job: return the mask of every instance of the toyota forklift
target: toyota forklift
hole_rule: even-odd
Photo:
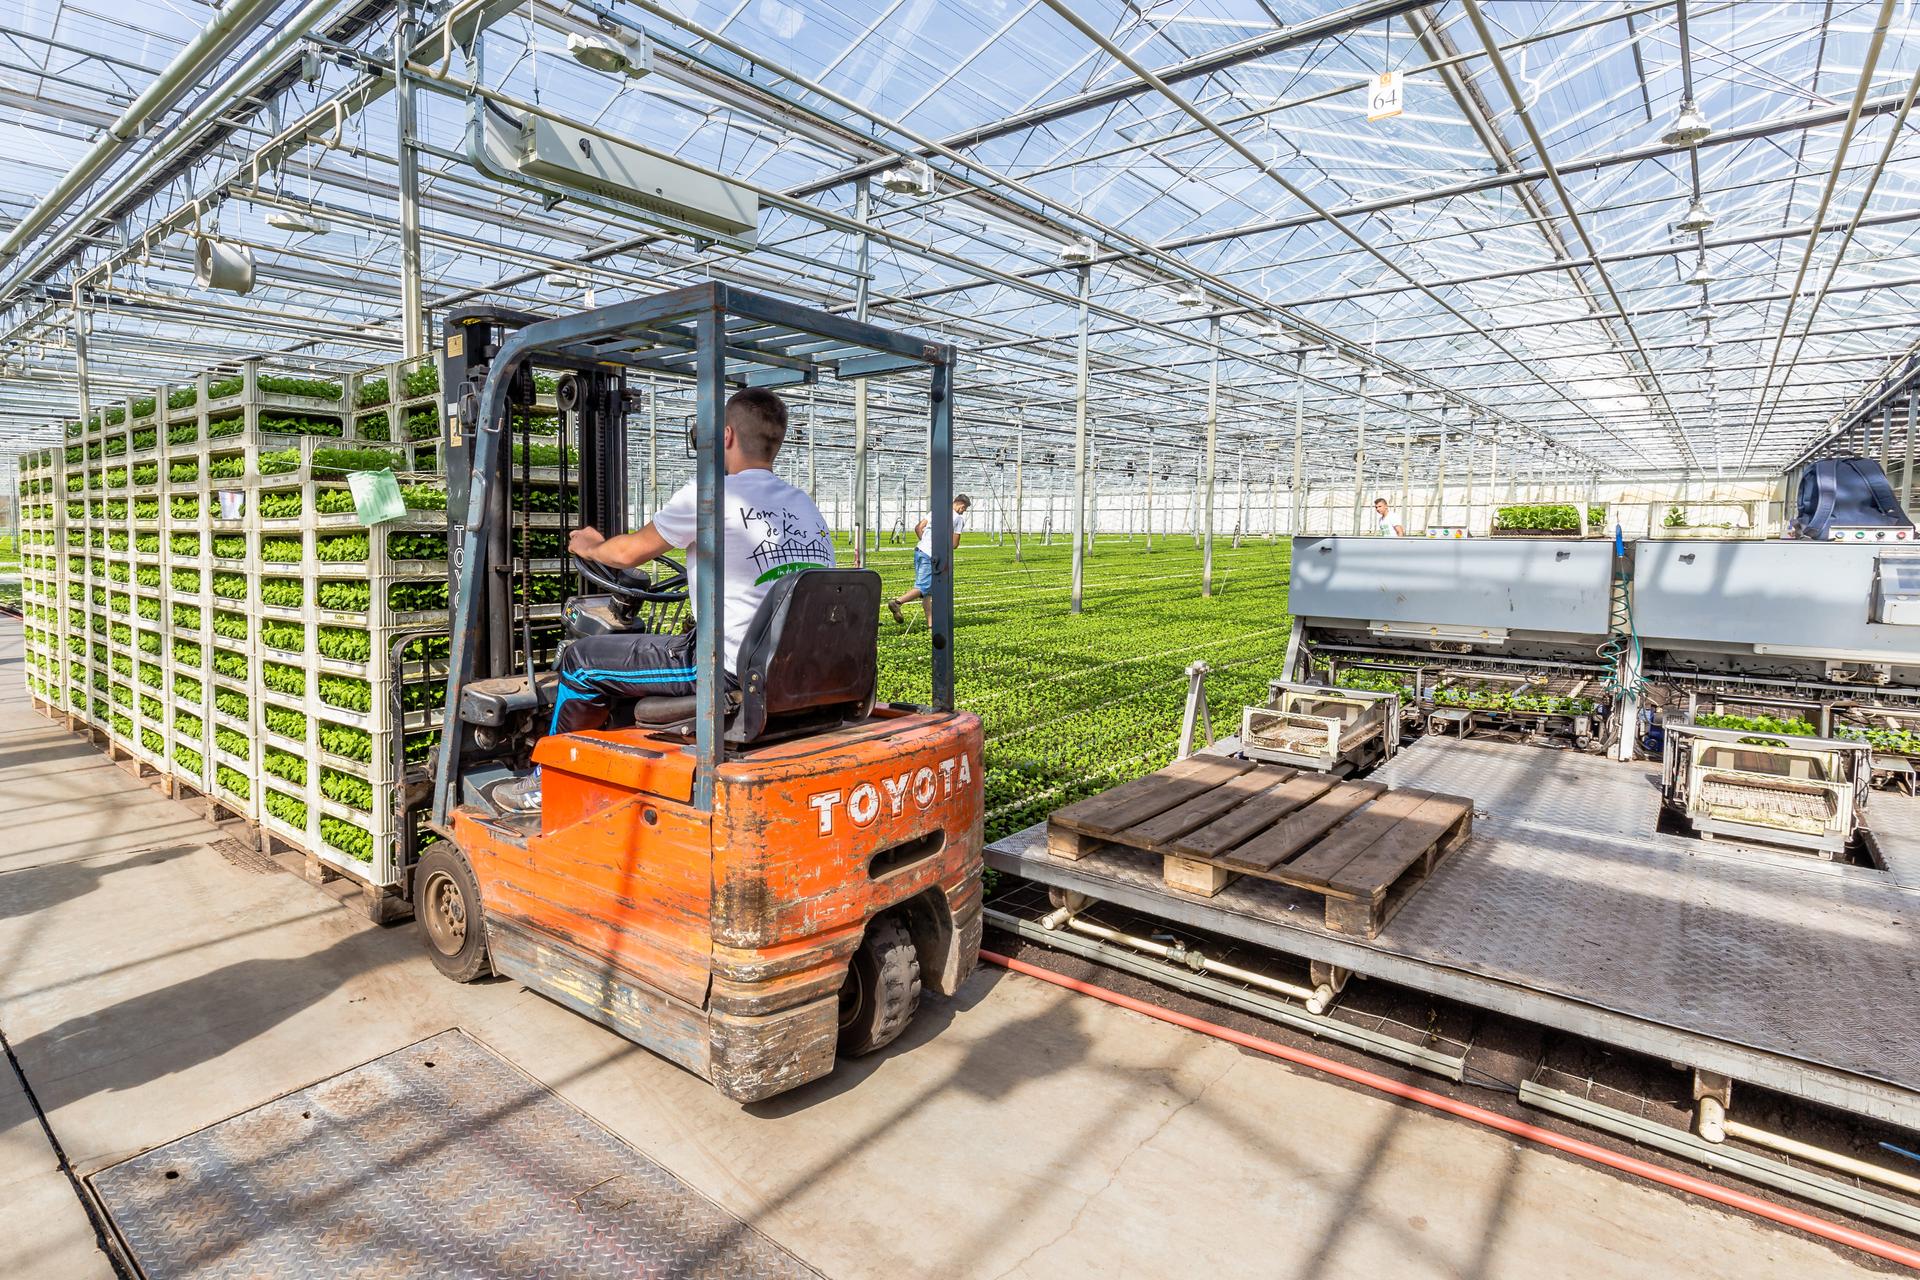
[[[938,564],[931,610],[932,706],[876,703],[880,577],[870,569],[812,568],[779,575],[750,623],[733,688],[722,671],[722,539],[752,535],[721,524],[723,409],[730,386],[794,386],[824,379],[928,376],[935,546],[950,545],[952,347],[711,282],[555,319],[478,306],[449,316],[442,367],[450,514],[450,633],[444,729],[427,771],[401,790],[402,859],[419,929],[435,966],[455,981],[505,974],[705,1078],[734,1100],[760,1100],[829,1074],[839,1053],[860,1055],[888,1045],[911,1020],[923,988],[952,996],[976,966],[981,936],[983,745],[979,719],[953,708],[951,562]],[[627,528],[627,377],[636,370],[690,385],[696,413],[689,434],[697,484],[696,593],[678,560],[625,571],[573,557],[580,590],[562,602],[539,603],[533,574],[581,523],[611,534]],[[577,637],[618,629],[695,630],[695,694],[615,701],[606,728],[551,735],[558,649]],[[557,502],[550,468],[539,468],[512,423],[544,404],[535,372],[550,378],[561,427]],[[541,772],[539,813],[518,812],[492,796],[536,766]]]

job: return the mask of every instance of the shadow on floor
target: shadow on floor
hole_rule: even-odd
[[[191,853],[203,847],[200,843],[179,843],[130,852],[111,859],[49,862],[0,873],[0,919],[29,915],[92,893],[108,875],[131,867],[160,865]]]

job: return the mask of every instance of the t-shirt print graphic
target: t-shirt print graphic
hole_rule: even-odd
[[[826,529],[805,520],[789,508],[761,509],[742,507],[743,526],[758,542],[750,558],[758,572],[756,586],[803,569],[829,567],[832,563],[832,551]]]

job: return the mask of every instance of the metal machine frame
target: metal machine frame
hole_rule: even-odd
[[[1872,749],[1857,741],[1790,735],[1755,734],[1749,731],[1669,722],[1665,727],[1662,766],[1662,801],[1706,838],[1722,836],[1805,849],[1839,860],[1857,831],[1864,827]],[[1747,818],[1729,816],[1708,791],[1716,782],[1754,801]],[[1792,812],[1793,801],[1824,796],[1826,813],[1814,817]],[[1769,809],[1764,803],[1767,792],[1778,792],[1777,803]],[[1748,758],[1722,761],[1724,754]]]

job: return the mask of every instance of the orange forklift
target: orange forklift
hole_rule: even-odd
[[[445,727],[426,776],[401,789],[402,862],[420,931],[436,967],[457,982],[502,973],[704,1077],[732,1099],[760,1100],[829,1074],[838,1053],[865,1054],[890,1043],[911,1020],[924,987],[951,996],[977,964],[981,927],[983,759],[980,721],[953,708],[951,563],[938,563],[931,605],[932,706],[875,704],[880,577],[870,569],[809,569],[779,577],[751,622],[733,692],[722,675],[722,539],[743,533],[721,527],[723,403],[731,385],[783,387],[820,380],[928,375],[935,547],[950,546],[952,348],[712,282],[556,319],[476,307],[449,316],[442,368],[450,513],[451,629]],[[677,562],[624,571],[575,558],[582,590],[559,604],[538,602],[534,575],[580,523],[611,533],[626,528],[628,377],[635,369],[691,385],[695,413],[689,436],[697,483],[697,599]],[[549,736],[558,649],[576,637],[618,629],[681,630],[696,630],[696,694],[617,703],[606,729]],[[562,429],[558,477],[538,467],[513,423],[537,405],[536,371],[551,378]],[[491,795],[537,766],[542,772],[540,813],[516,813]]]

